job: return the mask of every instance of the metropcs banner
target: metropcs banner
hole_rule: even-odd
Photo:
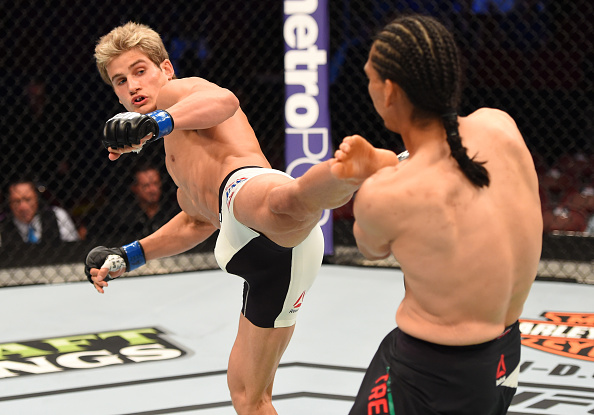
[[[285,102],[285,158],[287,167],[286,172],[295,178],[301,176],[312,166],[332,157],[332,150],[330,132],[328,69],[329,31],[328,0],[284,0],[284,28],[285,54],[284,58],[286,95]],[[331,210],[325,210],[320,222],[324,234],[325,246],[325,254],[333,253]]]

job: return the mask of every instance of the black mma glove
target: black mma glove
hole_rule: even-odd
[[[124,268],[129,272],[145,264],[145,258],[143,249],[139,242],[136,241],[122,247],[110,248],[99,246],[92,249],[88,254],[85,261],[85,273],[89,281],[93,283],[90,272],[90,268],[108,268],[110,272],[118,271]],[[109,281],[113,279],[108,274],[104,281]]]
[[[169,114],[163,110],[157,110],[147,114],[142,114],[134,112],[126,112],[118,114],[108,120],[105,125],[103,133],[104,137],[102,141],[105,148],[121,149],[127,146],[138,145],[144,137],[152,133],[152,138],[146,142],[151,142],[169,134],[173,129],[173,120]]]

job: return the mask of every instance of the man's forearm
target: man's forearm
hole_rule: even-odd
[[[173,218],[154,233],[140,240],[147,261],[153,259],[166,257],[182,253],[194,247],[208,238],[217,229],[209,223],[197,221],[189,216],[185,212],[181,212]]]

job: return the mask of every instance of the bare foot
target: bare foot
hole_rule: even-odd
[[[336,178],[350,181],[356,183],[361,183],[378,170],[389,165],[396,165],[398,161],[396,154],[388,150],[374,148],[366,139],[358,135],[352,135],[344,138],[337,151],[331,165],[331,172]]]

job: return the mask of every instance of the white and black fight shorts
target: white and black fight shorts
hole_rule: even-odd
[[[237,221],[233,214],[235,196],[249,179],[262,174],[278,174],[292,177],[281,171],[251,166],[233,170],[221,183],[219,198],[219,218],[221,225],[215,248],[215,257],[220,268],[231,274],[237,275],[246,280],[244,284],[242,314],[254,325],[265,328],[289,327],[295,324],[297,315],[307,291],[311,286],[319,271],[323,259],[324,243],[322,231],[318,224],[302,243],[292,248],[288,248],[277,245],[265,236]]]

